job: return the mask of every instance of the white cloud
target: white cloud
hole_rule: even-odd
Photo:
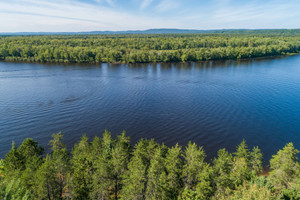
[[[180,5],[181,4],[177,1],[167,0],[163,0],[156,6],[156,10],[159,12],[165,12],[171,10],[173,10],[179,7]]]
[[[257,0],[247,1],[236,3],[232,3],[235,1],[229,0],[212,0],[211,4],[202,9],[196,8],[178,19],[181,23],[190,22],[186,24],[188,28],[196,27],[199,29],[235,29],[248,28],[252,29],[293,28],[300,28],[300,23],[296,23],[300,16],[300,4],[295,0],[286,0],[284,4],[279,0],[269,0],[263,3]]]
[[[88,3],[71,0],[0,0],[0,20],[1,18],[0,32],[8,32],[43,31],[47,32],[68,31],[78,31],[131,30],[155,28],[188,28],[192,29],[245,28],[299,28],[300,8],[300,3],[296,0],[287,0],[283,4],[281,0],[267,0],[267,3],[262,4],[262,2],[257,0],[247,1],[236,3],[232,0],[212,0],[204,4],[199,0],[134,0],[130,1],[137,7],[129,8],[121,8],[121,4],[117,4],[117,0],[94,0],[94,2],[99,1],[99,3]],[[109,1],[113,4],[109,5],[105,1]]]
[[[115,4],[113,0],[106,0],[107,3],[111,6],[115,6]]]
[[[6,19],[2,21],[0,28],[0,32],[12,32],[35,31],[81,31],[104,30],[118,30],[141,29],[153,28],[159,26],[168,27],[172,26],[175,27],[179,25],[171,21],[162,20],[158,18],[151,18],[140,16],[136,16],[132,14],[122,11],[98,5],[97,6],[85,3],[76,2],[67,0],[62,0],[58,1],[54,0],[18,0],[20,1],[8,2],[0,2],[0,19]]]
[[[253,24],[260,25],[274,24],[274,22],[279,22],[283,20],[287,22],[287,18],[291,16],[298,15],[299,17],[299,12],[296,11],[300,9],[299,4],[292,2],[287,2],[278,4],[274,0],[262,5],[259,1],[254,1],[242,4],[238,4],[234,6],[230,5],[231,4],[219,6],[214,12],[212,19],[215,21],[232,24],[236,22],[245,22],[245,25]],[[263,26],[258,28],[264,28]]]
[[[100,3],[105,2],[112,7],[116,6],[115,5],[115,2],[112,0],[94,0],[95,2]]]
[[[141,8],[142,10],[149,6],[152,2],[154,0],[143,0],[140,6],[140,10]]]

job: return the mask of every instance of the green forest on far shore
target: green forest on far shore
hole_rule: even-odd
[[[270,56],[296,54],[300,52],[300,35],[299,31],[291,32],[287,31],[278,32],[272,31],[245,32],[241,31],[235,33],[234,31],[222,33],[198,34],[138,34],[104,35],[48,35],[36,36],[4,36],[0,37],[0,61],[43,62],[72,63],[138,63],[161,62],[184,62],[231,59],[241,59]]]
[[[124,199],[128,200],[135,199],[167,200],[175,199],[190,200],[197,199],[202,200],[206,199],[221,200],[243,200],[253,199],[257,200],[278,199],[300,199],[300,165],[297,155],[299,151],[290,143],[280,150],[271,158],[269,175],[263,174],[263,156],[261,150],[257,147],[249,148],[244,140],[236,147],[236,151],[232,153],[223,148],[219,150],[216,157],[210,162],[206,162],[206,154],[203,148],[191,142],[184,147],[177,145],[170,147],[158,143],[153,140],[142,139],[133,146],[130,143],[130,138],[124,133],[114,137],[106,130],[102,137],[95,137],[91,140],[85,134],[74,146],[70,152],[63,142],[63,137],[61,133],[53,134],[49,144],[51,151],[45,155],[44,150],[37,142],[31,139],[27,139],[19,146],[13,143],[12,148],[0,162],[0,199],[9,200],[24,200],[35,199],[39,200],[70,199]]]

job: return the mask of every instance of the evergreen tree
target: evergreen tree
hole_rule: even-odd
[[[19,148],[13,143],[12,148],[0,162],[0,199],[9,200],[46,199],[50,200],[63,199],[180,199],[188,200],[205,199],[300,199],[300,166],[297,155],[299,151],[290,142],[272,158],[270,164],[271,171],[269,177],[259,176],[262,170],[262,152],[257,146],[250,152],[244,140],[239,146],[233,155],[222,149],[218,151],[218,157],[213,160],[212,166],[205,162],[205,153],[203,149],[190,141],[183,152],[178,144],[170,148],[158,144],[153,140],[142,139],[137,143],[132,152],[129,139],[124,132],[113,139],[110,132],[105,131],[102,138],[97,137],[90,143],[86,134],[81,139],[74,147],[70,155],[67,151],[66,145],[62,141],[63,137],[61,133],[53,134],[50,143],[52,152],[43,157],[43,148],[39,147],[37,142],[26,138]]]
[[[235,186],[238,186],[242,184],[244,180],[249,180],[251,177],[250,163],[249,162],[250,156],[250,152],[247,145],[245,140],[243,140],[237,147],[237,149],[235,153],[234,152],[233,166],[231,174],[230,174],[232,182]]]
[[[182,175],[183,166],[182,151],[182,147],[177,144],[173,147],[169,148],[167,154],[166,153],[165,163],[164,165],[166,169],[167,173],[167,177],[165,188],[166,186],[168,200],[169,199],[177,199],[178,196],[181,192],[183,186]]]
[[[147,187],[148,177],[148,170],[152,156],[153,156],[156,148],[157,148],[157,144],[152,140],[150,141],[143,139],[141,139],[135,146],[133,153],[133,155],[129,163],[128,164],[128,170],[124,176],[123,186],[122,191],[122,199],[130,199],[134,200],[145,199],[145,195]]]
[[[63,199],[64,194],[67,192],[68,188],[67,189],[68,180],[70,172],[70,156],[65,145],[62,140],[64,136],[60,133],[56,134],[53,134],[52,137],[53,138],[49,143],[53,152],[52,153],[52,163],[54,167],[55,175],[55,181],[56,185],[52,187],[55,187],[57,199]]]
[[[257,147],[253,147],[252,152],[250,154],[250,167],[252,171],[251,172],[253,177],[254,177],[260,174],[261,172],[262,174],[263,168],[263,154],[262,154],[260,149]]]
[[[183,168],[183,173],[185,185],[186,188],[194,190],[196,185],[197,185],[198,179],[198,175],[201,170],[205,164],[204,158],[205,160],[206,155],[204,151],[200,146],[199,149],[195,143],[193,143],[189,142],[188,146],[186,147],[184,155],[185,163],[184,167]]]
[[[13,141],[11,150],[7,153],[4,160],[3,161],[3,171],[2,169],[3,174],[1,174],[5,177],[10,178],[10,176],[18,175],[21,169],[22,171],[25,167],[25,164],[23,159],[22,158],[22,157],[18,151],[15,142],[14,143]]]
[[[213,160],[214,178],[214,183],[216,187],[217,192],[220,193],[224,192],[227,188],[228,188],[232,189],[234,186],[232,182],[230,174],[232,170],[233,166],[233,158],[231,154],[229,153],[224,149],[220,149],[218,152],[218,157]]]
[[[88,138],[85,134],[81,139],[79,143],[75,144],[74,148],[72,151],[72,155],[73,155],[71,160],[72,170],[72,175],[70,180],[70,184],[71,194],[74,199],[82,199],[82,200],[91,198],[90,197],[90,193],[92,184],[93,170],[93,164],[91,161],[91,152],[90,143],[88,142]]]
[[[209,165],[204,161],[206,155],[202,147],[198,148],[196,144],[189,142],[189,143],[185,150],[184,156],[185,160],[185,164],[183,168],[184,184],[184,189],[182,199],[198,199],[207,198],[211,195],[212,191],[211,178],[211,169]]]
[[[276,155],[273,155],[271,160],[270,161],[270,169],[271,167],[270,177],[269,177],[272,183],[277,189],[281,189],[289,187],[295,178],[299,176],[300,170],[300,166],[298,160],[297,154],[299,153],[299,150],[295,149],[292,143],[288,143],[283,149],[278,151]]]
[[[131,148],[129,143],[130,141],[129,137],[126,136],[125,131],[122,134],[118,136],[116,144],[112,152],[112,161],[111,159],[112,167],[112,179],[114,187],[113,188],[114,198],[117,199],[120,195],[121,185],[122,187],[123,182],[123,178],[127,170],[127,166],[129,162],[131,154]]]
[[[57,185],[59,184],[56,179],[56,173],[55,166],[53,162],[53,161],[49,155],[47,155],[45,161],[37,171],[35,176],[36,180],[36,184],[35,189],[36,199],[47,199],[49,200],[60,199],[60,196],[59,191]]]
[[[93,187],[92,192],[93,198],[98,199],[110,199],[108,198],[111,194],[111,192],[113,185],[113,175],[112,154],[115,143],[111,136],[111,132],[105,131],[103,135],[103,137],[101,143],[99,144],[98,138],[95,138],[92,144],[96,147],[100,147],[100,153],[98,157],[99,158],[95,158],[94,163],[95,172],[93,178]],[[93,153],[95,151],[99,151],[99,149],[93,149]]]
[[[237,147],[237,149],[235,153],[234,152],[235,158],[244,158],[247,163],[250,157],[250,152],[247,145],[245,140],[243,140]]]
[[[166,189],[167,179],[166,169],[164,165],[165,160],[166,148],[164,145],[157,147],[154,153],[153,158],[151,159],[149,168],[148,173],[148,181],[147,185],[146,196],[145,194],[146,199],[150,199],[154,200],[159,199],[167,199],[167,193]]]
[[[42,155],[44,151],[43,147],[40,146],[39,147],[37,142],[29,138],[25,139],[18,149],[19,154],[22,156],[25,162],[25,163],[31,158],[37,156],[42,156]]]
[[[260,187],[255,184],[251,184],[245,183],[237,188],[236,190],[232,191],[232,193],[227,196],[227,195],[220,196],[218,199],[221,200],[269,200],[276,199],[272,194],[272,193],[268,188],[264,186]]]

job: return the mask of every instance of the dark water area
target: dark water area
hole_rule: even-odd
[[[263,151],[266,161],[288,142],[293,142],[296,147],[300,149],[300,55],[287,57],[233,61],[166,64],[117,64],[83,65],[0,63],[0,157],[4,157],[11,147],[12,140],[19,144],[26,138],[33,138],[46,147],[53,133],[61,131],[64,135],[64,140],[69,148],[85,133],[89,136],[102,135],[105,129],[110,130],[114,136],[125,130],[134,143],[141,138],[152,138],[167,145],[173,145],[177,143],[184,146],[191,140],[204,147],[209,159],[216,155],[216,151],[221,148],[226,148],[230,151],[234,151],[236,145],[245,139],[250,147],[259,146]]]

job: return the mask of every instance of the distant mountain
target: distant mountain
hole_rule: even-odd
[[[207,30],[203,30],[183,29],[150,29],[146,30],[139,30],[117,31],[101,31],[79,32],[16,32],[6,33],[4,32],[0,33],[1,36],[8,35],[12,36],[21,35],[94,35],[125,34],[180,34],[213,33],[222,33],[243,34],[259,34],[264,33],[285,34],[296,34],[294,33],[300,34],[300,29],[225,29]]]
[[[168,34],[197,33],[206,33],[213,32],[213,30],[198,30],[180,29],[150,29],[146,30],[138,30],[118,31],[100,31],[80,32],[25,32],[5,33],[0,33],[0,35],[96,35],[115,34]]]

